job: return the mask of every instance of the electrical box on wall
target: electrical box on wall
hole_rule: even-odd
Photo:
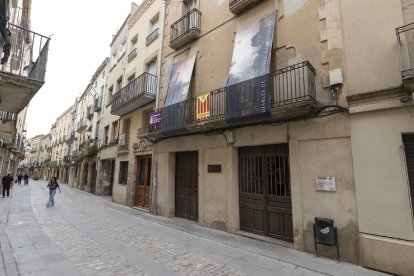
[[[330,84],[331,86],[336,85],[343,84],[343,76],[342,69],[338,68],[339,69],[336,69],[329,71],[329,76]]]

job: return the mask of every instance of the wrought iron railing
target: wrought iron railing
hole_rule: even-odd
[[[149,34],[146,39],[146,44],[147,46],[153,42],[154,40],[158,38],[159,34],[159,30],[158,28],[156,29]]]
[[[170,44],[174,44],[175,41],[180,39],[184,36],[192,31],[195,31],[199,33],[201,32],[201,13],[198,9],[193,9],[171,25],[171,40]]]
[[[396,29],[396,34],[400,49],[401,63],[401,74],[403,79],[410,78],[414,77],[414,22],[401,27]]]
[[[138,77],[127,85],[121,89],[114,95],[112,96],[111,101],[111,112],[119,108],[127,103],[133,99],[142,95],[149,95],[155,97],[157,88],[157,76],[145,72]]]
[[[71,155],[67,155],[63,157],[63,161],[66,165],[67,164],[71,162]]]
[[[85,118],[82,118],[78,121],[77,126],[77,131],[79,131],[87,126],[87,124]]]
[[[11,33],[10,40],[11,46],[10,55],[6,63],[0,66],[1,70],[11,73],[30,78],[44,83],[47,64],[49,44],[50,38],[39,34],[19,26],[9,24],[9,29]]]
[[[94,100],[94,106],[95,112],[100,111],[102,108],[102,99],[103,98],[99,97],[98,98]]]
[[[58,161],[50,161],[49,163],[49,167],[56,167],[58,165]]]
[[[95,106],[91,105],[87,107],[87,116],[88,118],[92,118],[94,114],[94,107]]]
[[[66,137],[66,142],[75,140],[76,138],[76,132],[74,131],[70,131],[70,132]]]
[[[128,54],[128,62],[129,62],[137,56],[137,52],[138,50],[139,49],[135,48]]]
[[[304,102],[311,102],[316,104],[316,83],[315,85],[316,72],[312,65],[307,61],[294,65],[272,72],[263,79],[268,81],[268,105],[269,112],[275,111],[281,108],[288,108]],[[162,108],[163,116],[162,125],[149,125],[150,119],[148,116],[148,126],[138,130],[138,136],[162,130],[173,130],[188,127],[202,123],[207,124],[229,119],[228,116],[228,101],[230,94],[235,91],[229,92],[228,88],[224,87],[208,93],[209,99],[209,103],[206,110],[208,116],[197,119],[197,114],[198,96],[179,103]],[[244,90],[243,93],[256,93],[255,90]],[[243,115],[240,114],[239,123],[243,123]],[[246,83],[246,87],[251,86]]]
[[[119,135],[118,146],[118,151],[125,151],[129,150],[129,131],[128,133],[124,133]]]
[[[0,120],[3,121],[16,121],[17,119],[17,115],[19,114],[15,113],[3,111],[0,111]]]

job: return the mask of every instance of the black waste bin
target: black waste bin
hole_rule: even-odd
[[[333,246],[336,247],[337,253],[337,258],[339,262],[339,251],[338,240],[337,229],[334,225],[334,220],[332,219],[327,218],[315,217],[315,223],[313,224],[314,232],[315,248],[316,254],[318,257],[317,244],[321,244],[329,246]]]

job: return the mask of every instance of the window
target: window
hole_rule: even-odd
[[[138,35],[135,35],[133,39],[132,38],[130,42],[131,48],[130,46],[131,52],[135,49],[137,48]]]
[[[102,78],[105,78],[105,71],[103,71],[102,74]]]
[[[118,183],[121,184],[127,184],[128,168],[128,161],[121,161],[120,164],[119,176],[119,180]]]
[[[110,65],[111,63],[111,68],[115,66],[116,64],[116,53],[112,53],[111,56],[111,62]]]
[[[122,87],[122,75],[117,81],[116,87],[116,91],[119,91]]]
[[[117,142],[118,134],[118,121],[116,121],[112,123],[112,131],[111,142],[115,142],[115,143]]]
[[[99,137],[100,122],[101,121],[97,121],[95,129],[95,135],[94,139],[97,141]]]
[[[109,126],[106,126],[104,129],[104,144],[107,145],[108,145],[109,141]]]
[[[402,137],[403,142],[404,146],[406,161],[408,180],[409,184],[409,188],[411,199],[412,212],[414,212],[414,134],[403,134]]]
[[[147,71],[148,73],[156,76],[157,74],[157,59],[156,59],[152,61],[147,64]]]
[[[153,19],[152,19],[150,23],[151,23],[151,28],[150,33],[151,33],[157,29],[159,28],[159,16],[157,13],[157,16]]]
[[[107,100],[107,104],[110,104],[111,103],[111,99],[113,94],[114,87],[112,85],[108,90],[108,95],[107,93],[108,97]]]
[[[126,47],[126,41],[125,41],[119,45],[118,52],[118,59],[120,59],[123,55],[125,53]]]

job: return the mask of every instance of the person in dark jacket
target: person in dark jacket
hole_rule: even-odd
[[[29,177],[27,173],[23,176],[24,184],[24,185],[28,185],[29,179]]]
[[[18,185],[21,185],[21,180],[22,182],[23,177],[21,173],[19,173],[19,175],[17,177]]]
[[[47,186],[49,189],[49,199],[47,204],[46,207],[53,206],[54,206],[54,197],[56,193],[56,190],[60,190],[58,191],[61,192],[59,185],[57,182],[57,181],[56,177],[52,177],[50,181]]]
[[[14,179],[11,175],[11,173],[10,171],[7,175],[2,178],[3,190],[2,195],[3,199],[7,193],[7,197],[9,197],[9,195],[10,187]]]

